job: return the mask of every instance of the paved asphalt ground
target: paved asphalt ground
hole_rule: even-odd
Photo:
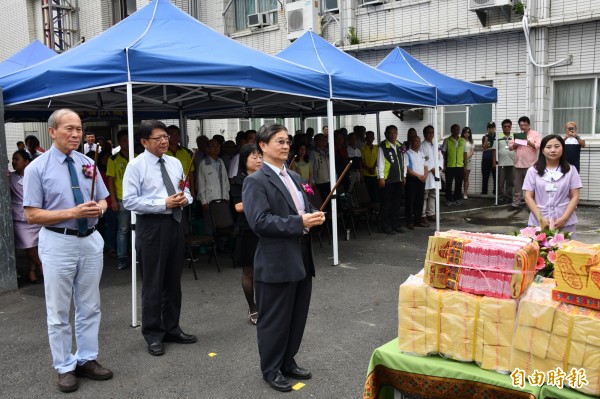
[[[220,254],[222,273],[217,273],[214,264],[207,264],[205,256],[199,268],[199,280],[195,281],[191,269],[185,267],[182,278],[183,300],[181,324],[185,332],[197,335],[200,342],[190,345],[167,344],[165,356],[155,357],[148,354],[139,328],[131,328],[131,271],[117,271],[115,260],[107,257],[101,285],[102,311],[99,361],[114,371],[114,379],[107,381],[80,380],[79,391],[65,395],[58,391],[48,343],[43,287],[24,283],[20,289],[0,296],[0,398],[109,398],[360,398],[372,350],[397,336],[398,287],[408,276],[422,269],[428,237],[435,228],[418,228],[404,234],[389,236],[374,232],[370,237],[362,221],[355,239],[340,242],[340,266],[331,267],[331,247],[323,236],[323,249],[314,241],[317,269],[309,317],[303,343],[296,360],[302,366],[311,370],[314,376],[301,389],[288,393],[278,393],[267,386],[260,374],[255,328],[247,322],[246,307],[240,284],[241,270],[232,268],[229,254]],[[460,207],[442,207],[442,230],[453,228],[475,231],[509,233],[526,225],[528,211],[512,212],[506,206],[494,207],[491,199],[469,199]],[[599,242],[600,214],[597,207],[579,207],[578,239],[588,242]],[[19,254],[19,266],[25,276],[24,257]]]

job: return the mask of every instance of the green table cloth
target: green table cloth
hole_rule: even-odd
[[[369,366],[363,395],[363,399],[379,398],[384,399],[393,399],[393,390],[385,387],[392,387],[407,395],[421,398],[440,399],[517,399],[521,398],[534,399],[540,398],[541,388],[527,383],[523,389],[513,386],[511,376],[480,369],[475,363],[463,363],[436,357],[424,357],[412,356],[401,353],[398,346],[397,338],[374,350]]]
[[[544,385],[541,389],[540,399],[597,399],[598,397],[587,395],[576,391],[569,388],[560,388],[553,386],[548,385]]]

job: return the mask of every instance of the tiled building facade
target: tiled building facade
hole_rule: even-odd
[[[533,57],[539,64],[549,64],[569,56],[570,62],[548,68],[533,67],[528,59],[526,38],[520,16],[511,10],[512,0],[494,0],[490,2],[510,4],[503,9],[499,7],[488,8],[479,13],[469,10],[469,4],[478,0],[322,0],[315,9],[315,1],[302,0],[303,5],[318,11],[316,29],[323,37],[362,61],[375,66],[396,46],[400,46],[422,62],[439,71],[460,79],[492,85],[498,89],[498,104],[467,107],[449,107],[437,110],[439,125],[446,134],[450,124],[469,125],[476,134],[482,134],[488,120],[499,122],[506,118],[512,119],[516,130],[516,120],[524,114],[531,118],[533,128],[544,133],[562,133],[562,123],[573,118],[580,126],[580,132],[590,145],[582,155],[583,200],[600,201],[600,179],[589,172],[600,166],[600,147],[596,153],[595,143],[600,136],[600,93],[598,81],[600,68],[600,0],[528,0],[525,5],[530,15],[530,44]],[[272,55],[288,46],[288,12],[291,0],[171,0],[174,4],[214,29],[252,47]],[[3,0],[0,6],[0,59],[5,59],[36,38],[43,41],[42,0]],[[150,0],[78,0],[80,35],[87,40],[116,23],[115,8],[140,9]],[[261,124],[262,120],[209,120],[188,123],[191,140],[201,131],[208,135],[223,132],[231,138],[237,131]],[[390,112],[380,114],[380,128],[388,124],[397,124],[402,138],[410,126],[419,130],[433,122],[433,110],[426,109],[422,112],[405,111],[402,120]],[[8,146],[10,152],[17,140],[23,139],[25,132],[38,132],[43,145],[48,145],[44,124],[7,124]],[[340,125],[350,128],[358,123],[376,131],[376,120],[374,115],[358,115],[338,118]],[[248,14],[267,13],[267,23],[262,26],[248,27]],[[347,34],[350,27],[354,28],[359,44],[350,44]],[[325,122],[316,118],[307,120],[307,125],[319,129]],[[291,131],[300,128],[298,120],[290,119],[285,121]],[[474,190],[478,190],[477,177],[481,174],[476,172]]]

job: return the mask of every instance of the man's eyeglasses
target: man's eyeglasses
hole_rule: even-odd
[[[162,135],[164,136],[154,137],[149,137],[148,140],[155,140],[160,142],[161,141],[168,141],[170,137],[169,135]]]
[[[279,139],[274,141],[280,146],[285,146],[283,145],[291,146],[292,142],[289,140]]]

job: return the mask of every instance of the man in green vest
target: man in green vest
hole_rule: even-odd
[[[442,150],[444,157],[444,171],[446,179],[446,206],[457,205],[462,205],[462,189],[464,169],[464,165],[466,165],[467,151],[464,140],[460,135],[460,126],[457,124],[453,124],[450,129],[451,131],[451,136],[445,139],[443,143]]]
[[[405,231],[401,227],[399,218],[400,214],[400,203],[405,182],[406,172],[406,164],[402,150],[402,145],[397,140],[398,131],[396,126],[390,125],[385,128],[385,135],[386,139],[380,143],[378,151],[377,164],[377,170],[381,192],[381,202],[380,221],[383,233],[394,236],[395,232],[403,233]]]

